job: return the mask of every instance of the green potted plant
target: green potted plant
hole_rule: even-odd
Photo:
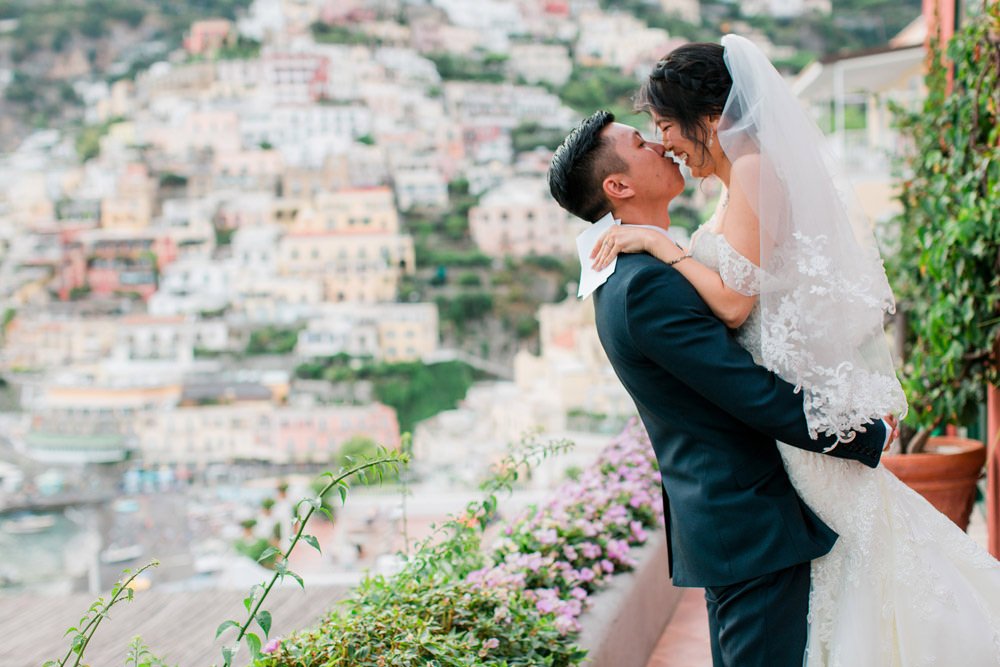
[[[913,144],[906,168],[910,175],[901,183],[898,252],[889,266],[905,326],[903,380],[910,404],[901,439],[902,453],[884,458],[884,464],[965,529],[987,453],[983,442],[946,436],[931,436],[940,426],[974,424],[988,385],[1000,385],[1000,118],[1000,4],[985,1],[982,10],[971,14],[946,47],[947,59],[954,65],[950,76],[939,45],[933,41],[928,54],[927,97],[920,110],[899,113],[901,129]]]
[[[244,536],[247,538],[251,538],[253,535],[253,531],[257,524],[257,520],[253,518],[249,518],[240,521],[239,524],[244,530]]]

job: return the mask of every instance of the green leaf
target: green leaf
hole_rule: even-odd
[[[310,545],[318,552],[322,553],[319,542],[315,536],[306,534],[304,534],[300,537]]]
[[[231,627],[238,629],[240,627],[238,623],[232,620],[227,620],[218,626],[215,636],[217,640],[223,632],[227,629]]]
[[[263,551],[257,559],[257,562],[262,562],[266,560],[271,557],[281,553],[276,547],[270,546]]]
[[[247,632],[245,637],[249,649],[254,660],[261,658],[261,640],[257,635],[251,632]]]
[[[290,576],[296,580],[299,584],[302,589],[304,589],[304,582],[302,578],[294,572],[290,570],[286,570],[284,574]]]
[[[265,610],[260,610],[255,617],[258,624],[264,632],[265,637],[269,636],[269,632],[272,622],[271,614]]]

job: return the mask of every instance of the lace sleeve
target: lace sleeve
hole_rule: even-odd
[[[718,251],[719,267],[719,274],[727,287],[746,296],[757,296],[760,292],[760,279],[761,269],[733,248],[726,240],[724,236],[719,235]]]

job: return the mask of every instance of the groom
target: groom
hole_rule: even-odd
[[[595,293],[596,322],[600,340],[619,378],[632,397],[650,437],[662,476],[670,571],[674,585],[705,588],[715,667],[801,667],[805,650],[811,560],[828,553],[838,536],[797,496],[782,465],[775,439],[816,453],[837,444],[828,454],[876,467],[892,428],[881,420],[847,443],[830,438],[809,439],[801,392],[755,363],[679,272],[647,254],[621,254],[613,274]],[[634,128],[616,122],[609,112],[596,112],[571,133],[553,155],[548,177],[552,196],[568,211],[593,223],[609,212],[625,223],[669,228],[668,203],[684,189],[683,176],[659,143],[646,143]]]

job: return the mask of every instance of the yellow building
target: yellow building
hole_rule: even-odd
[[[46,175],[41,172],[27,172],[0,186],[5,188],[6,199],[10,209],[10,219],[16,227],[26,227],[34,225],[51,223],[55,216],[54,204],[48,196],[46,190]],[[3,204],[3,198],[0,198],[0,204]]]
[[[6,371],[50,368],[96,361],[110,354],[117,336],[116,326],[111,320],[79,318],[68,320],[17,317],[8,326],[4,345],[0,350],[0,368]]]
[[[286,234],[278,243],[278,271],[280,275],[317,277],[323,279],[325,300],[333,302],[351,301],[372,303],[395,300],[399,281],[404,274],[412,274],[415,269],[415,253],[412,237],[391,233],[366,233],[360,232],[296,233]]]
[[[100,226],[106,229],[147,229],[150,225],[154,208],[154,202],[157,190],[156,182],[151,178],[145,165],[134,163],[126,166],[117,183],[117,193],[113,196],[104,198],[101,203]]]
[[[321,192],[314,197],[312,205],[312,214],[299,216],[290,228],[293,233],[309,233],[336,232],[394,234],[399,232],[399,219],[391,189],[386,186],[367,188],[349,189],[332,192]]]

